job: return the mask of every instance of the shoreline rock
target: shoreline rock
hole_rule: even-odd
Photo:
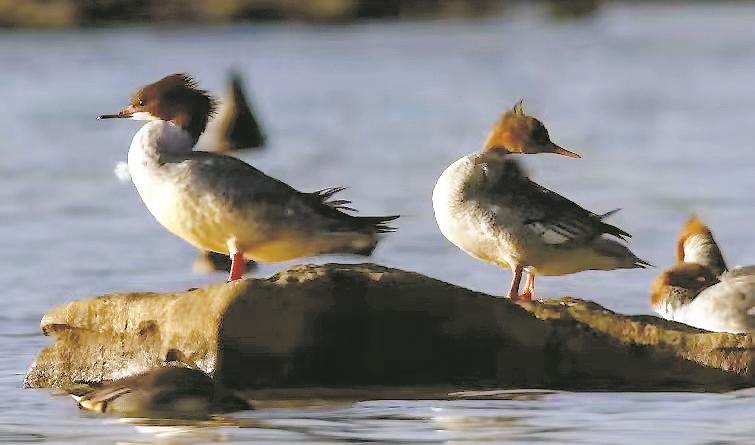
[[[755,386],[755,344],[751,335],[710,333],[650,316],[622,316],[591,302],[569,298],[553,299],[518,305],[508,300],[478,293],[415,273],[370,264],[350,265],[331,264],[320,266],[297,266],[265,279],[246,279],[183,292],[115,294],[69,303],[53,309],[42,318],[42,331],[56,342],[42,350],[31,365],[24,386],[65,389],[83,383],[98,383],[134,374],[159,366],[166,352],[175,348],[230,389],[253,393],[300,388],[351,389],[365,387],[531,388],[607,390],[677,390],[718,391]]]

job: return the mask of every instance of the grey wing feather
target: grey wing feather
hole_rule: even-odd
[[[500,191],[507,201],[506,205],[520,209],[524,214],[524,225],[551,244],[559,244],[584,243],[606,234],[625,240],[630,234],[615,226],[603,222],[604,218],[613,214],[616,209],[601,216],[587,210],[570,200],[530,180],[525,175],[515,159],[506,158],[493,171],[497,173],[488,177],[488,189],[493,192]]]
[[[93,403],[93,404],[105,402],[109,402],[116,398],[133,391],[133,388],[127,385],[110,384],[102,388],[97,389],[82,397],[79,401],[79,403],[86,402]]]
[[[721,282],[729,284],[733,288],[740,294],[745,296],[753,300],[753,304],[755,304],[755,266],[744,266],[735,268],[723,273],[720,278]]]
[[[331,199],[336,194],[346,188],[341,187],[328,188],[309,193],[299,191],[285,183],[265,174],[252,166],[236,158],[215,153],[193,151],[190,158],[181,163],[192,178],[191,182],[200,192],[204,189],[216,196],[220,196],[234,208],[242,208],[252,203],[255,207],[279,220],[311,227],[312,219],[318,219],[319,225],[337,231],[360,231],[381,233],[394,230],[385,223],[399,216],[375,217],[358,217],[347,214],[343,211],[355,211],[347,200]]]
[[[302,193],[281,181],[267,175],[250,165],[236,158],[219,154],[195,151],[190,158],[178,164],[179,168],[184,168],[191,177],[196,191],[201,192],[205,190],[215,195],[219,195],[238,206],[248,202],[279,203],[284,199],[296,199],[301,197]]]
[[[709,305],[716,305],[715,309],[725,308],[732,314],[732,318],[740,320],[742,324],[737,326],[738,330],[747,330],[755,332],[755,266],[738,267],[723,273],[720,277],[721,282],[705,290],[695,300],[704,300]],[[704,307],[709,311],[714,310]]]

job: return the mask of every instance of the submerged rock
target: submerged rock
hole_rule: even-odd
[[[479,388],[640,389],[724,390],[754,385],[753,364],[755,349],[752,336],[706,332],[650,316],[622,316],[589,301],[566,298],[531,302],[520,306],[511,301],[467,290],[415,273],[368,264],[350,265],[331,264],[320,266],[297,266],[267,279],[246,279],[183,292],[113,294],[56,307],[42,318],[42,331],[56,340],[40,352],[26,375],[25,386],[67,388],[76,384],[112,380],[157,367],[168,350],[177,349],[229,389],[257,392],[272,388],[328,387],[336,389],[374,386],[407,387]]]
[[[242,149],[257,148],[263,147],[265,143],[265,136],[253,112],[249,101],[244,91],[243,84],[240,74],[232,70],[227,87],[220,101],[220,108],[217,115],[210,122],[199,142],[199,146],[208,151],[224,152]]]

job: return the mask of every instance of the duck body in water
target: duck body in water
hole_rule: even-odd
[[[167,366],[108,383],[77,399],[80,408],[90,411],[128,417],[204,419],[215,413],[251,409],[251,405],[246,401],[231,394],[226,390],[220,389],[207,374],[197,369],[174,366]]]

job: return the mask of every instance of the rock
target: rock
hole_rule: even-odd
[[[228,85],[220,101],[220,107],[216,116],[210,122],[205,132],[198,143],[202,148],[210,151],[223,152],[236,150],[262,147],[265,143],[265,137],[249,103],[243,88],[241,76],[237,72],[231,71]]]
[[[116,294],[66,304],[50,311],[42,320],[42,330],[56,341],[41,351],[27,373],[25,386],[67,388],[75,384],[111,380],[158,366],[168,350],[178,349],[230,389],[264,393],[263,389],[317,387],[344,389],[371,386],[456,388],[510,388],[533,387],[561,389],[644,390],[655,389],[724,390],[754,386],[753,363],[755,348],[752,336],[705,332],[650,316],[623,316],[586,301],[564,298],[518,305],[508,300],[474,292],[417,274],[370,264],[350,265],[297,266],[267,279],[245,279],[184,292]]]
[[[76,301],[56,307],[43,317],[41,324],[43,333],[54,338],[56,343],[45,348],[38,354],[26,379],[26,386],[69,389],[72,384],[111,381],[137,374],[163,365],[164,359],[171,350],[181,351],[185,357],[208,374],[214,369],[217,351],[218,326],[227,306],[237,295],[235,286],[216,285],[205,289],[163,294],[153,293],[111,294],[90,300]]]
[[[231,258],[227,255],[219,253],[207,251],[200,251],[195,260],[193,266],[194,271],[200,273],[209,273],[221,271],[230,272],[231,264]],[[258,268],[257,262],[250,260],[246,262],[246,272],[248,273]]]

